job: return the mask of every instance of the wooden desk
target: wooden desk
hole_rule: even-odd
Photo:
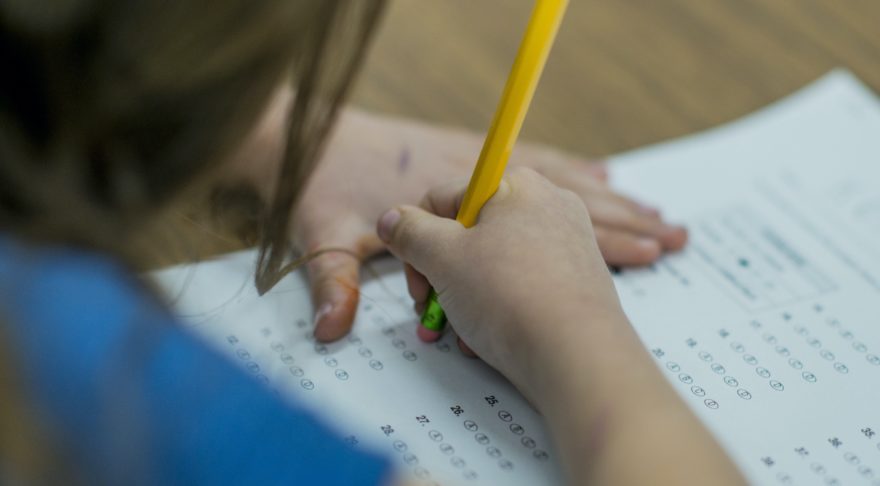
[[[710,127],[736,118],[787,94],[837,66],[848,67],[880,93],[880,0],[573,0],[524,127],[523,137],[553,144],[584,154],[602,156]],[[532,0],[391,0],[385,21],[357,89],[354,101],[368,108],[486,130],[531,8]]]

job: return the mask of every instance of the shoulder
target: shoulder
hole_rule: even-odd
[[[75,420],[75,415],[96,404],[83,399],[93,396],[101,386],[100,379],[119,367],[119,361],[126,352],[125,348],[144,334],[143,328],[172,321],[127,268],[113,257],[71,247],[30,245],[3,237],[0,241],[0,314],[3,336],[13,348],[17,372],[28,377],[30,391],[36,400],[44,402],[53,398],[63,398],[65,420]]]
[[[46,321],[61,321],[74,323],[91,315],[111,317],[134,305],[149,300],[139,282],[122,264],[112,257],[89,251],[61,246],[32,246],[4,238],[0,242],[0,282],[2,310],[8,318],[18,322],[27,321],[37,325]]]
[[[5,336],[14,348],[16,372],[26,377],[31,397],[61,436],[84,442],[74,453],[87,470],[108,472],[105,464],[122,464],[136,457],[145,474],[161,483],[223,483],[235,479],[247,484],[322,482],[326,484],[375,484],[389,472],[386,460],[365,451],[359,452],[348,449],[334,433],[304,410],[283,401],[183,330],[129,269],[110,257],[70,248],[29,248],[0,239],[0,320]]]

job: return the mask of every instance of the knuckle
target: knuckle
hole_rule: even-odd
[[[531,168],[525,167],[516,167],[510,171],[509,178],[512,183],[519,185],[531,184],[538,180],[543,178],[538,172]]]
[[[514,177],[523,177],[529,174],[536,174],[535,170],[531,168],[523,166],[517,166],[510,169],[509,174]]]
[[[427,210],[431,210],[433,206],[433,202],[439,193],[438,189],[434,188],[425,193],[420,200],[417,207]]]
[[[551,187],[555,187],[546,178],[531,168],[517,168],[508,176],[508,181],[513,189],[521,193],[528,195],[532,195],[539,194]]]
[[[589,210],[580,195],[573,191],[566,189],[558,189],[558,194],[561,203],[566,210],[574,217],[581,219],[585,218],[587,221],[591,221]]]
[[[582,205],[582,200],[580,196],[572,190],[560,188],[558,192],[560,196],[565,202],[569,204]]]
[[[662,225],[655,221],[632,211],[627,211],[623,217],[623,223],[634,230],[646,233],[647,234],[653,234],[659,231]]]

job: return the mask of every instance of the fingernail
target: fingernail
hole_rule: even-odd
[[[661,248],[660,244],[657,240],[649,238],[638,238],[638,245],[646,251],[655,252],[660,252]]]
[[[387,243],[390,242],[394,227],[400,219],[401,215],[397,209],[390,209],[381,216],[378,222],[377,229],[377,233],[381,240]]]
[[[333,308],[332,304],[328,302],[321,305],[315,314],[313,324],[316,326],[323,317],[331,312]]]
[[[684,226],[679,225],[667,224],[663,232],[667,235],[676,235],[687,231]]]
[[[417,324],[417,335],[421,341],[429,343],[437,341],[442,335],[440,331],[430,330],[419,324]]]
[[[659,216],[660,212],[657,208],[641,203],[637,203],[637,211],[642,214],[649,216]]]

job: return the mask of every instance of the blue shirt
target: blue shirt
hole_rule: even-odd
[[[0,236],[0,320],[4,341],[0,347],[23,380],[25,396],[70,462],[84,475],[83,482],[110,484],[228,484],[247,485],[278,484],[373,485],[390,479],[388,461],[369,453],[352,449],[306,412],[290,406],[190,335],[158,302],[144,285],[119,263],[107,257],[63,247],[29,247]]]

